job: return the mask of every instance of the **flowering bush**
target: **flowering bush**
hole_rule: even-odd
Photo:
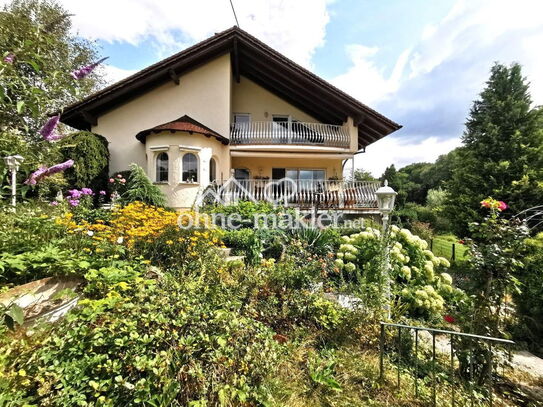
[[[388,259],[390,276],[393,281],[392,288],[398,302],[406,304],[411,315],[417,317],[437,317],[443,314],[444,310],[453,305],[463,297],[463,292],[452,286],[452,277],[445,272],[450,265],[447,259],[435,256],[428,248],[427,242],[406,229],[401,229],[392,225],[390,229]],[[335,264],[342,274],[345,280],[366,283],[370,286],[379,284],[381,274],[383,270],[382,258],[382,242],[380,230],[367,227],[364,231],[348,236],[343,236]]]
[[[67,227],[69,232],[73,234],[79,234],[90,237],[94,245],[86,248],[87,252],[104,250],[103,244],[121,245],[130,249],[133,255],[141,255],[164,266],[170,266],[183,263],[187,259],[194,259],[200,256],[205,256],[211,247],[222,245],[220,230],[211,226],[211,222],[208,216],[190,211],[178,213],[161,208],[139,202],[134,202],[122,207],[116,207],[112,212],[109,219],[95,219],[92,223],[84,219],[80,220],[71,211],[56,219],[58,223]]]

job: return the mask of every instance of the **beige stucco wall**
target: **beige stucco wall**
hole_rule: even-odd
[[[184,132],[163,132],[155,134],[148,135],[145,147],[147,157],[146,170],[152,181],[156,180],[156,157],[163,151],[168,152],[169,164],[169,176],[168,183],[157,183],[168,199],[168,205],[174,208],[189,208],[193,206],[199,191],[203,191],[209,184],[209,167],[210,159],[214,158],[217,166],[216,175],[218,181],[228,179],[230,175],[230,158],[228,148],[214,138],[208,138],[199,134],[191,134]],[[184,183],[181,176],[182,160],[183,155],[189,152],[195,154],[198,159],[198,183]]]
[[[233,81],[232,86],[232,113],[250,113],[252,121],[272,121],[272,115],[290,115],[295,119],[305,122],[318,122],[316,119],[297,108],[270,92],[248,79],[242,76],[239,83]]]
[[[97,126],[92,127],[92,131],[102,135],[108,139],[111,157],[110,172],[126,170],[132,161],[144,167],[146,166],[145,146],[135,139],[135,135],[140,131],[178,118],[186,114],[224,136],[229,138],[230,116],[231,63],[229,55],[224,55],[200,67],[181,76],[179,86],[172,82],[166,83],[130,101],[99,117]]]
[[[259,176],[272,178],[272,168],[289,168],[322,169],[326,171],[325,178],[335,177],[342,178],[342,159],[330,159],[286,158],[282,158],[236,157],[232,157],[232,168],[245,168],[249,170],[251,179]]]

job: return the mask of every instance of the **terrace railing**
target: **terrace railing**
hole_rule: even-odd
[[[358,182],[327,180],[293,180],[285,178],[281,180],[254,179],[240,180],[226,184],[220,190],[221,200],[233,203],[245,200],[266,201],[291,207],[329,209],[362,209],[377,208],[376,191],[380,187],[380,182]]]
[[[280,144],[307,145],[346,148],[350,148],[350,136],[346,128],[336,125],[318,123],[294,122],[257,121],[246,123],[233,123],[231,129],[231,145],[275,145]]]
[[[401,386],[401,373],[402,368],[412,373],[415,398],[420,396],[419,387],[420,382],[425,379],[425,374],[428,370],[422,368],[423,363],[429,361],[419,359],[422,354],[420,332],[427,332],[431,335],[430,358],[431,406],[455,406],[458,386],[462,386],[470,392],[470,403],[473,407],[475,401],[474,390],[482,390],[486,385],[486,404],[493,407],[493,392],[494,374],[496,370],[496,351],[500,346],[503,354],[510,360],[510,350],[514,342],[510,340],[445,330],[399,324],[381,322],[380,345],[380,380],[384,380],[385,368],[385,353],[389,352],[396,357],[395,361],[397,372],[397,387]],[[448,377],[443,381],[443,370],[439,374],[442,385],[448,386],[450,400],[437,400],[438,372],[437,359],[436,335],[443,335],[449,339],[448,354],[441,354],[448,362]],[[483,350],[488,368],[485,373],[477,366],[481,364],[481,351],[478,355],[474,349]],[[386,329],[396,330],[391,337],[395,337],[394,343],[387,343]],[[460,363],[461,356],[464,366],[463,375],[459,375]],[[458,346],[462,340],[464,346]]]

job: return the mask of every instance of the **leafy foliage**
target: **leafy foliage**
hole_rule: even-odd
[[[61,141],[60,147],[64,160],[73,159],[75,162],[74,166],[65,172],[65,177],[70,186],[78,188],[89,187],[95,191],[106,190],[109,171],[109,157],[108,144],[107,140],[103,137],[90,132],[81,131],[72,134]]]
[[[158,186],[154,185],[145,172],[143,168],[134,163],[130,165],[130,175],[128,179],[127,188],[121,197],[123,202],[127,203],[139,201],[151,205],[162,207],[166,206],[166,198]]]
[[[543,110],[532,107],[528,84],[522,74],[520,65],[514,64],[509,67],[497,64],[492,67],[490,77],[478,100],[472,106],[463,138],[464,147],[460,150],[452,179],[448,185],[450,199],[447,206],[449,215],[453,221],[457,235],[462,236],[469,234],[468,224],[485,216],[478,203],[488,196],[498,196],[509,204],[514,213],[541,203],[543,199],[543,189],[541,185],[543,178]]]
[[[371,228],[356,234],[342,237],[342,243],[337,254],[336,265],[340,271],[342,279],[353,282],[362,286],[362,291],[369,291],[372,296],[378,295],[382,300],[386,282],[384,275],[389,275],[393,282],[392,289],[398,303],[405,304],[410,315],[414,317],[432,318],[437,319],[447,310],[451,310],[463,299],[464,295],[462,291],[453,287],[451,276],[445,272],[450,265],[446,259],[435,257],[431,251],[427,250],[428,243],[417,236],[412,235],[409,230],[391,226],[389,239],[385,244],[389,245],[388,260],[389,268],[385,271],[383,261],[375,260],[383,257],[383,242],[379,231]]]
[[[543,286],[540,281],[543,281],[543,232],[536,236],[527,240],[527,255],[523,258],[524,268],[518,271],[517,275],[521,289],[515,293],[514,298],[517,308],[518,322],[512,329],[515,339],[526,342],[531,351],[543,354],[543,321],[540,319],[543,314]]]

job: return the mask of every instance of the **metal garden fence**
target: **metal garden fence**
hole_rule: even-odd
[[[494,366],[495,360],[492,349],[500,345],[506,347],[508,360],[510,358],[511,346],[515,343],[510,340],[445,330],[399,324],[381,322],[380,343],[380,380],[384,380],[385,368],[385,354],[387,350],[386,335],[386,328],[397,330],[396,338],[397,342],[396,350],[397,387],[401,387],[402,356],[407,360],[407,350],[413,352],[413,366],[408,366],[408,370],[412,373],[415,398],[419,398],[419,385],[422,361],[418,358],[421,353],[421,340],[419,332],[424,331],[429,332],[431,336],[431,366],[430,370],[431,388],[431,406],[437,406],[437,381],[436,377],[437,367],[436,344],[436,335],[447,335],[450,340],[448,376],[448,381],[450,388],[450,405],[454,407],[456,403],[456,390],[459,385],[466,386],[470,392],[470,405],[474,406],[474,389],[487,387],[487,399],[489,407],[493,405]],[[477,357],[474,353],[475,344],[481,344],[487,347],[487,362],[489,367],[484,385],[476,385],[474,378],[475,365],[477,361]],[[455,358],[460,366],[459,354],[465,355],[465,360],[468,364],[469,379],[463,379],[457,372]],[[466,354],[454,345],[461,340],[467,340],[472,345]],[[414,345],[409,345],[409,349],[402,349],[402,339],[405,339],[405,335],[409,335],[409,339],[414,341]],[[439,406],[449,405],[445,400],[440,400]]]

